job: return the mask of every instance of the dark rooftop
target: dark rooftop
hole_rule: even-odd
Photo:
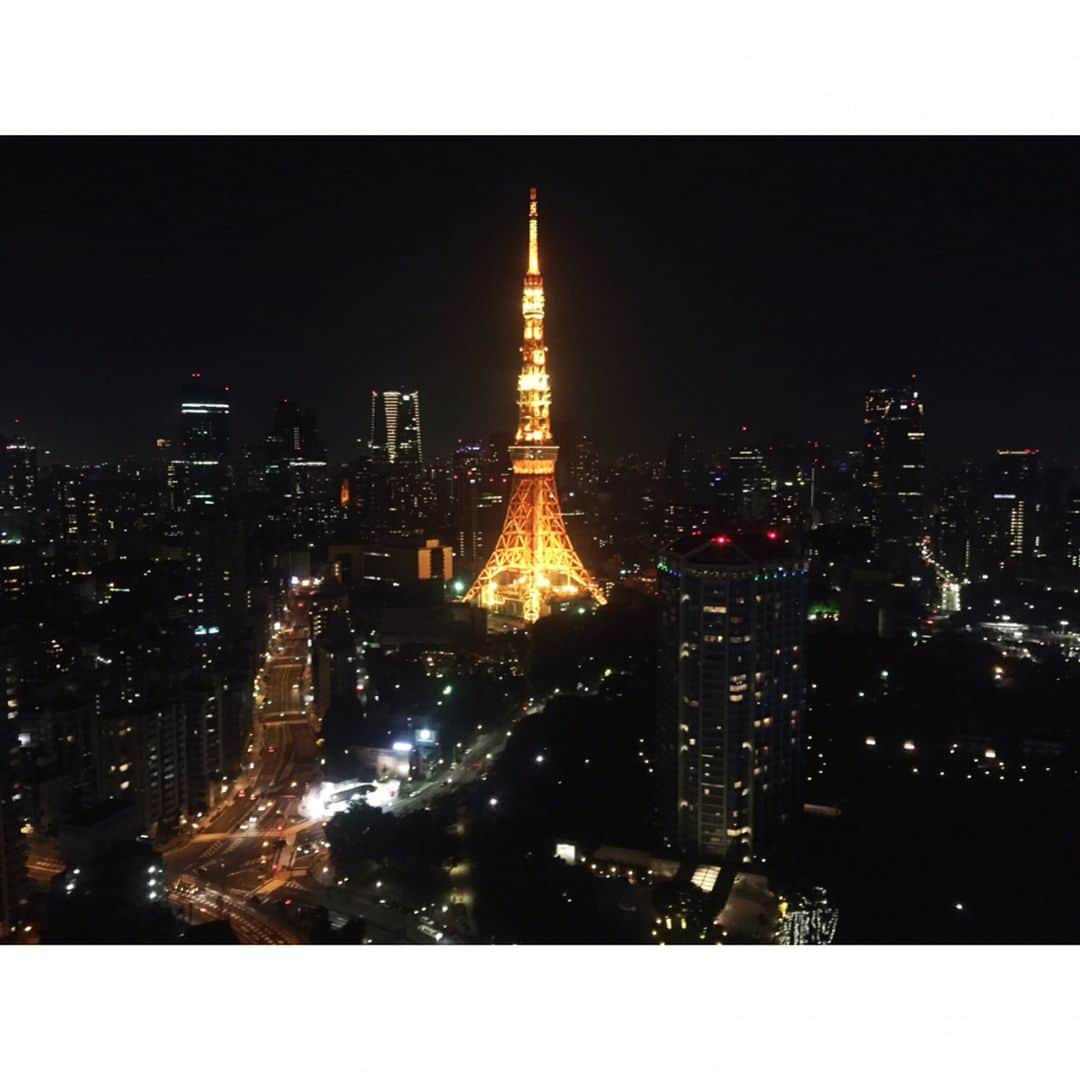
[[[678,559],[689,559],[696,563],[719,566],[751,566],[798,559],[801,553],[801,546],[797,538],[776,529],[764,527],[760,529],[743,529],[690,534],[667,546],[663,558]]]

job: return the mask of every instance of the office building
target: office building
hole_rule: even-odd
[[[660,535],[669,541],[697,529],[707,528],[710,520],[710,499],[704,459],[693,434],[676,433],[668,442],[664,463],[663,476],[657,490]]]
[[[512,476],[508,451],[499,434],[492,434],[485,443],[459,440],[453,456],[450,472],[451,512],[455,551],[463,561],[463,569],[471,573],[478,572],[493,549],[504,520]]]
[[[283,399],[277,403],[271,430],[267,437],[267,457],[270,462],[314,460],[325,461],[325,452],[319,435],[314,411],[288,399]]]
[[[982,517],[979,506],[983,474],[973,463],[966,463],[959,469],[946,476],[934,510],[932,535],[934,549],[938,557],[952,573],[969,578],[975,571],[978,560]]]
[[[570,462],[570,479],[574,492],[579,495],[592,495],[598,490],[600,483],[600,459],[593,440],[588,435],[582,435],[575,444]]]
[[[749,440],[749,434],[745,426],[741,433],[745,439],[729,448],[726,471],[728,476],[729,488],[735,492],[737,514],[740,519],[748,521],[761,521],[770,519],[773,487],[769,474],[764,451]]]
[[[231,419],[227,388],[215,388],[203,383],[200,375],[194,374],[185,390],[181,406],[181,430],[178,444],[174,447],[178,452],[172,463],[175,469],[180,496],[177,504],[183,509],[213,517],[227,515],[232,486],[232,470],[230,460]]]
[[[277,405],[272,426],[266,440],[265,462],[263,472],[266,490],[277,502],[279,513],[292,527],[294,540],[302,542],[322,539],[328,526],[338,515],[340,508],[340,487],[334,489],[326,452],[319,434],[314,411],[289,400],[281,400]]]
[[[37,451],[25,438],[0,435],[0,528],[8,515],[20,515],[27,516],[34,511],[37,474]]]
[[[368,449],[372,459],[392,464],[403,463],[419,464],[423,460],[421,434],[420,395],[418,390],[373,390],[371,394],[371,406]]]
[[[926,508],[926,458],[923,404],[915,387],[913,375],[911,383],[900,387],[874,389],[867,393],[864,415],[864,513],[877,545],[892,543],[912,543],[923,534]]]
[[[772,847],[782,826],[793,818],[800,806],[801,756],[805,705],[804,632],[807,610],[806,567],[793,540],[771,530],[687,537],[671,545],[657,564],[661,613],[659,714],[663,755],[663,805],[671,842],[689,855],[722,858],[732,853],[759,853]]]
[[[160,832],[175,828],[179,819],[190,813],[188,746],[189,712],[179,700],[158,702],[136,717],[133,725],[137,733],[136,786],[142,827],[150,837],[156,837]]]
[[[996,449],[991,463],[990,486],[986,508],[987,534],[985,539],[991,565],[999,569],[1010,563],[1031,560],[1039,551],[1039,451],[1035,449]]]

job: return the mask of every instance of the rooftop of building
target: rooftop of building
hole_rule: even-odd
[[[754,566],[798,559],[801,554],[801,546],[796,537],[776,529],[764,527],[755,530],[744,529],[691,534],[676,541],[666,547],[664,559],[688,560],[698,564],[721,567]]]

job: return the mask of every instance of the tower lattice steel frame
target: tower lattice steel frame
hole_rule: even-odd
[[[530,189],[528,268],[524,281],[522,309],[524,322],[521,372],[518,378],[519,420],[514,442],[509,448],[513,471],[513,483],[503,528],[490,558],[463,599],[498,613],[534,622],[549,610],[552,600],[567,600],[587,593],[598,605],[606,602],[576,553],[566,531],[556,491],[554,472],[559,449],[552,441],[550,418],[551,392],[544,340],[544,292],[539,257],[537,192]]]

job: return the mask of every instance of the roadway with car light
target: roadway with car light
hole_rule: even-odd
[[[299,835],[322,827],[298,817],[299,800],[308,784],[319,776],[314,721],[305,699],[308,654],[306,617],[294,606],[271,640],[266,662],[260,674],[252,734],[240,776],[223,791],[224,801],[217,811],[200,820],[191,835],[163,852],[175,902],[181,882],[196,883],[206,899],[202,906],[219,917],[227,917],[242,942],[273,943],[282,939],[281,930],[249,896],[272,880],[284,860],[290,860]],[[188,903],[186,911],[198,912]]]

